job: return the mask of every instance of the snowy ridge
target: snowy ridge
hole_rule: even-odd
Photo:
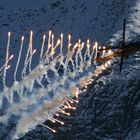
[[[1,57],[6,57],[5,56],[5,51],[7,32],[10,31],[12,32],[12,38],[10,50],[11,54],[14,54],[16,60],[18,56],[20,42],[19,42],[21,34],[25,36],[25,38],[29,38],[29,34],[30,30],[34,30],[35,49],[39,50],[38,46],[40,46],[42,39],[42,35],[47,32],[50,28],[53,29],[57,36],[61,31],[66,35],[69,31],[73,36],[75,42],[80,38],[83,40],[87,39],[89,37],[93,42],[97,40],[102,44],[106,43],[109,44],[116,45],[122,38],[122,29],[123,19],[126,18],[127,22],[127,34],[126,41],[130,41],[134,39],[139,40],[140,29],[139,26],[140,4],[139,0],[134,1],[130,0],[120,0],[116,1],[112,0],[94,0],[95,1],[87,0],[60,0],[48,1],[44,0],[38,1],[37,0],[31,1],[33,0],[28,1],[26,0],[19,3],[18,0],[14,0],[10,5],[8,0],[1,0],[0,13],[1,13],[0,30],[0,41]],[[89,105],[86,112],[83,105],[92,103],[94,108],[95,101],[93,100],[94,94],[91,99],[87,98],[81,98],[78,113],[81,112],[80,114],[82,119],[81,119],[77,116],[75,123],[79,127],[81,123],[85,131],[76,131],[80,135],[76,137],[78,138],[82,137],[82,134],[91,136],[91,138],[99,138],[108,139],[121,138],[132,139],[133,136],[139,136],[139,129],[135,128],[139,122],[137,118],[139,115],[139,105],[140,104],[136,103],[136,108],[133,106],[135,114],[136,117],[132,118],[133,125],[132,126],[132,130],[126,132],[126,134],[122,133],[128,128],[132,125],[128,124],[127,127],[121,128],[121,123],[114,129],[114,125],[111,125],[115,122],[119,123],[119,119],[115,117],[114,118],[106,114],[111,112],[115,116],[122,113],[115,114],[114,110],[122,111],[117,104],[120,104],[120,108],[124,105],[128,106],[128,104],[122,104],[121,96],[125,101],[125,96],[122,95],[127,94],[132,100],[126,100],[126,102],[132,102],[133,98],[139,101],[139,92],[136,90],[139,85],[139,66],[137,62],[135,66],[135,60],[130,58],[128,61],[132,62],[124,65],[122,75],[118,74],[116,77],[116,70],[112,76],[102,78],[106,85],[112,85],[112,89],[109,89],[110,86],[105,86],[102,91],[101,89],[96,91],[98,92],[96,93],[104,95],[104,93],[108,93],[108,107],[105,111],[101,111],[104,109],[97,108],[101,113],[101,117],[99,114],[99,119],[103,125],[102,129],[97,127],[101,125],[93,126],[89,124],[93,124],[94,120],[92,117],[93,112]],[[12,132],[11,131],[8,126],[2,126],[4,130],[0,135],[0,137],[6,138],[10,140],[8,132]],[[16,61],[11,63],[12,68],[9,70],[8,75],[13,75],[13,70]],[[35,130],[31,136],[33,139],[42,129],[41,127],[40,130]],[[7,81],[9,86],[13,81],[13,77],[8,76]],[[23,54],[25,54],[28,46],[28,40],[25,40],[26,45],[23,49]],[[108,134],[102,131],[109,124]],[[67,128],[63,127],[62,135],[64,131],[66,137]],[[133,87],[136,91],[132,90],[128,91],[126,89]],[[35,62],[38,62],[39,57],[35,57]],[[139,54],[137,54],[136,59],[139,60]],[[3,64],[4,59],[2,59],[0,63]],[[24,65],[20,65],[21,71]],[[83,120],[86,120],[85,124],[82,124]],[[20,59],[24,61],[24,56]],[[134,97],[130,95],[136,93]],[[96,95],[95,91],[91,92]],[[109,116],[111,119],[106,120]],[[91,130],[87,127],[90,125]],[[38,52],[35,56],[39,56]],[[113,87],[115,83],[117,87]],[[120,90],[116,88],[120,86]],[[110,79],[110,82],[105,80]],[[87,118],[87,117],[92,118],[93,120]],[[42,137],[38,135],[39,139]],[[125,82],[127,77],[127,83]],[[74,130],[71,127],[70,130]],[[45,134],[49,137],[46,133],[45,129]],[[2,87],[0,84],[1,89],[2,91]],[[114,92],[115,88],[117,90]],[[113,98],[115,100],[112,102]],[[37,64],[33,64],[34,66]],[[135,83],[134,85],[131,83]],[[124,91],[122,94],[122,90]],[[103,105],[105,105],[102,101]],[[105,113],[105,117],[103,117]],[[118,119],[118,121],[114,120]],[[75,118],[71,122],[72,122]]]

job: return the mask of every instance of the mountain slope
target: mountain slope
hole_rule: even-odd
[[[19,49],[20,39],[21,35],[25,35],[26,39],[25,48],[22,58],[23,60],[28,44],[29,30],[34,30],[34,47],[38,50],[34,61],[38,60],[37,56],[39,55],[42,38],[44,33],[48,34],[48,30],[52,29],[57,37],[62,31],[65,35],[71,32],[73,41],[75,41],[80,38],[84,40],[88,38],[93,42],[96,40],[103,44],[107,43],[116,44],[122,39],[122,31],[123,19],[126,18],[127,24],[126,40],[130,41],[134,39],[139,39],[140,29],[140,0],[131,1],[131,0],[92,0],[55,0],[51,1],[41,0],[42,1],[34,0],[26,0],[19,2],[19,0],[14,0],[10,2],[7,0],[1,0],[0,11],[1,16],[0,19],[0,41],[1,57],[5,57],[6,44],[8,31],[12,31],[12,40],[10,48],[10,52],[15,55],[15,60],[16,60]],[[66,123],[66,125],[59,128],[59,132],[54,135],[44,128],[39,126],[33,131],[26,135],[23,139],[65,139],[63,138],[72,139],[104,139],[102,140],[111,139],[133,139],[139,136],[140,125],[139,115],[140,117],[140,99],[139,86],[140,82],[139,71],[140,67],[139,62],[140,53],[137,53],[124,62],[123,70],[121,75],[114,67],[112,75],[102,77],[100,80],[103,80],[105,84],[99,81],[95,86],[90,86],[86,94],[81,95],[79,104],[76,113],[69,117],[62,117]],[[5,126],[0,134],[0,138],[5,139],[10,139],[10,134],[15,130],[9,127],[14,124],[10,124]],[[12,68],[8,72],[8,76],[7,81],[10,86],[13,80],[12,76],[16,61],[11,62]],[[5,60],[2,58],[1,63]],[[96,111],[96,117],[94,116]],[[66,35],[65,39],[67,39]],[[15,124],[17,123],[11,122]],[[22,63],[21,68],[22,70]]]

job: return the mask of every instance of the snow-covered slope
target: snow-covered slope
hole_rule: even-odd
[[[30,30],[34,31],[36,35],[40,35],[42,33],[46,32],[50,29],[53,29],[56,34],[63,32],[67,34],[71,32],[75,39],[80,38],[86,39],[89,37],[92,41],[97,40],[104,43],[109,40],[112,36],[114,34],[119,30],[121,30],[123,23],[123,18],[126,18],[128,23],[128,28],[129,32],[128,36],[132,33],[131,35],[138,35],[140,31],[139,28],[139,17],[137,16],[140,13],[139,8],[140,7],[139,0],[132,1],[130,0],[110,0],[106,2],[105,0],[70,0],[72,1],[66,0],[56,0],[50,1],[40,0],[42,1],[34,0],[35,1],[30,0],[26,0],[19,2],[18,0],[14,0],[11,2],[8,0],[1,0],[0,11],[1,15],[0,24],[0,33],[3,37],[7,31],[11,31],[14,33],[13,36],[16,36],[15,32],[18,34],[18,38],[22,34],[27,34]]]
[[[52,29],[58,38],[58,35],[62,32],[66,35],[71,32],[73,41],[75,41],[80,38],[84,40],[88,38],[93,42],[96,40],[103,44],[107,42],[113,44],[115,44],[121,40],[123,21],[125,17],[127,21],[127,34],[126,38],[129,42],[134,39],[139,39],[140,29],[140,0],[77,0],[26,0],[22,1],[16,0],[0,0],[0,47],[1,63],[4,61],[5,54],[8,30],[12,32],[12,40],[10,48],[11,54],[13,53],[16,60],[19,49],[21,35],[25,35],[26,44],[24,52],[27,48],[26,46],[28,43],[29,31],[34,30],[34,48],[40,49],[42,37],[44,33],[48,34],[48,30]],[[88,94],[82,97],[76,115],[66,119],[70,124],[60,128],[60,133],[56,134],[55,138],[62,138],[64,135],[74,140],[73,134],[78,133],[77,139],[79,138],[87,139],[90,134],[92,138],[101,139],[107,139],[124,138],[128,139],[128,137],[132,138],[135,128],[139,122],[138,118],[139,114],[139,104],[134,102],[139,102],[139,88],[138,90],[139,82],[139,54],[138,54],[126,61],[130,63],[125,65],[122,74],[114,74],[108,77],[104,77],[107,84],[96,91],[95,93],[91,86]],[[94,127],[94,95],[99,95],[99,102],[100,105],[98,110],[100,115],[96,118],[100,120]],[[41,139],[40,133],[46,132],[47,131],[40,127],[28,135],[34,139],[37,137]],[[134,112],[128,112],[128,116],[135,113],[137,114],[130,116],[133,121],[131,126],[125,109],[130,107],[132,107]],[[123,111],[126,113],[128,124],[122,124],[118,115],[123,116]],[[8,78],[9,85],[13,79],[12,72],[14,69],[15,62],[13,62],[12,67],[8,74],[9,78]],[[6,127],[4,132],[0,133],[0,138],[9,139],[7,132],[9,132]],[[73,128],[75,124],[75,133],[72,134]],[[107,127],[107,132],[102,128]],[[126,131],[127,126],[130,131]],[[84,109],[86,105],[88,109]],[[44,137],[48,137],[47,133]],[[102,99],[100,96],[104,96]]]
[[[24,52],[26,51],[29,39],[29,34],[30,30],[34,30],[34,38],[33,47],[38,49],[36,56],[40,51],[41,43],[43,34],[48,34],[48,30],[51,28],[57,37],[63,32],[65,36],[66,41],[68,33],[71,33],[73,41],[77,41],[80,37],[83,41],[89,37],[92,42],[97,41],[103,44],[107,42],[111,44],[116,44],[116,42],[120,41],[122,37],[121,36],[122,32],[123,20],[125,17],[127,20],[127,40],[131,40],[134,38],[139,38],[140,29],[139,24],[140,4],[139,0],[134,1],[130,0],[108,0],[106,3],[106,0],[57,0],[49,1],[43,0],[39,1],[37,0],[31,1],[33,0],[27,0],[19,2],[18,0],[13,0],[12,2],[8,0],[1,0],[0,5],[0,41],[1,57],[5,57],[5,48],[7,40],[7,32],[10,31],[12,32],[12,39],[10,47],[11,54],[15,55],[14,59],[16,60],[19,49],[21,36],[24,35],[26,44],[24,48]],[[14,68],[15,63],[13,62],[12,68]],[[9,79],[9,85],[11,80]],[[24,61],[24,56],[22,58]],[[11,68],[11,73],[13,70]],[[63,48],[64,50],[67,48]]]
[[[80,102],[75,113],[70,117],[63,117],[67,124],[63,128],[61,127],[59,128],[58,135],[54,136],[54,139],[64,139],[62,138],[69,139],[78,139],[86,140],[84,139],[107,140],[122,140],[126,139],[135,140],[139,140],[140,124],[140,118],[139,120],[140,112],[140,92],[139,88],[140,82],[140,73],[139,75],[140,67],[140,62],[139,53],[124,61],[123,70],[121,74],[118,69],[118,63],[114,64],[114,69],[110,75],[105,75],[100,78],[96,84],[89,86],[88,91],[81,95]],[[29,137],[34,138],[34,135],[26,135]],[[38,133],[37,129],[34,133]]]

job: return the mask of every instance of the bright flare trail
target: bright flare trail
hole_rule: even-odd
[[[104,64],[97,66],[96,58],[98,57],[98,43],[91,44],[89,38],[86,42],[82,42],[80,39],[74,44],[72,44],[72,38],[70,34],[68,36],[67,53],[63,52],[63,46],[64,36],[61,32],[60,38],[56,40],[56,39],[52,31],[49,31],[47,49],[45,49],[46,35],[43,36],[43,38],[39,56],[39,62],[33,70],[31,67],[34,55],[36,51],[33,47],[33,31],[31,31],[30,36],[28,48],[27,50],[23,68],[21,75],[21,81],[17,81],[17,76],[19,65],[21,63],[22,52],[24,45],[24,36],[22,36],[20,46],[18,57],[15,68],[14,75],[14,82],[10,87],[6,86],[6,76],[7,71],[10,67],[9,62],[13,57],[13,55],[9,56],[9,52],[11,36],[10,31],[8,34],[8,38],[6,54],[6,60],[5,64],[1,67],[0,71],[0,75],[4,74],[3,75],[3,91],[0,92],[0,108],[6,112],[0,116],[0,123],[7,123],[7,120],[14,114],[20,118],[17,122],[16,129],[12,139],[17,138],[26,133],[30,130],[34,129],[37,125],[41,125],[45,127],[54,132],[57,131],[42,123],[44,123],[47,119],[54,123],[59,123],[64,126],[64,122],[57,119],[53,116],[59,116],[60,113],[64,114],[69,116],[71,114],[65,110],[70,109],[74,110],[77,108],[73,105],[79,102],[79,94],[86,91],[89,85],[94,81],[93,77],[97,76],[103,72],[107,68],[111,66],[111,62],[109,61]],[[8,109],[4,109],[4,97],[8,103]],[[102,57],[111,53],[109,49],[109,52],[102,51]],[[14,97],[18,95],[20,102],[14,102]],[[50,70],[52,72],[51,79],[49,74]],[[48,84],[43,83],[44,79]],[[56,49],[60,51],[56,53]]]

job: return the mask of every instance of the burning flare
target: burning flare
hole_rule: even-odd
[[[67,52],[63,52],[63,42],[64,36],[61,32],[60,38],[55,42],[55,37],[51,30],[48,34],[48,41],[46,41],[46,35],[43,35],[43,37],[39,57],[39,62],[33,70],[32,67],[32,59],[36,51],[33,47],[33,31],[30,31],[30,36],[29,43],[21,75],[21,81],[17,81],[17,76],[19,65],[21,62],[22,53],[24,45],[24,36],[21,37],[21,40],[19,52],[16,64],[13,78],[14,80],[13,84],[9,88],[6,84],[6,76],[7,71],[10,67],[10,60],[13,59],[13,55],[9,55],[10,42],[11,38],[11,32],[8,33],[8,39],[6,53],[6,59],[4,65],[0,69],[0,75],[3,75],[3,90],[0,94],[0,109],[5,109],[6,113],[0,116],[0,122],[5,123],[10,117],[13,113],[21,118],[17,121],[16,131],[13,138],[17,138],[30,130],[35,128],[38,124],[43,126],[55,133],[57,131],[42,123],[48,120],[54,123],[59,122],[62,126],[65,123],[56,118],[61,113],[69,116],[70,114],[69,110],[76,110],[75,104],[79,102],[79,95],[87,90],[89,84],[90,84],[94,81],[93,77],[101,74],[106,68],[110,67],[111,62],[109,61],[102,65],[97,67],[94,65],[98,56],[98,52],[100,48],[98,50],[98,43],[92,44],[89,38],[86,43],[81,41],[80,39],[74,44],[71,43],[72,38],[70,34],[68,36]],[[9,105],[7,111],[4,107],[4,98],[6,98]],[[21,100],[15,103],[14,98],[16,92]],[[50,77],[49,73],[51,71],[53,72],[53,76]],[[45,46],[46,42],[48,42],[46,51]],[[106,53],[103,49],[103,53],[102,58]],[[60,69],[62,69],[63,73],[59,73]],[[46,80],[48,84],[46,84],[42,81]],[[55,53],[57,49],[59,52]],[[108,51],[107,54],[112,52]],[[53,92],[53,94],[49,94]],[[32,107],[32,109],[29,108]]]

